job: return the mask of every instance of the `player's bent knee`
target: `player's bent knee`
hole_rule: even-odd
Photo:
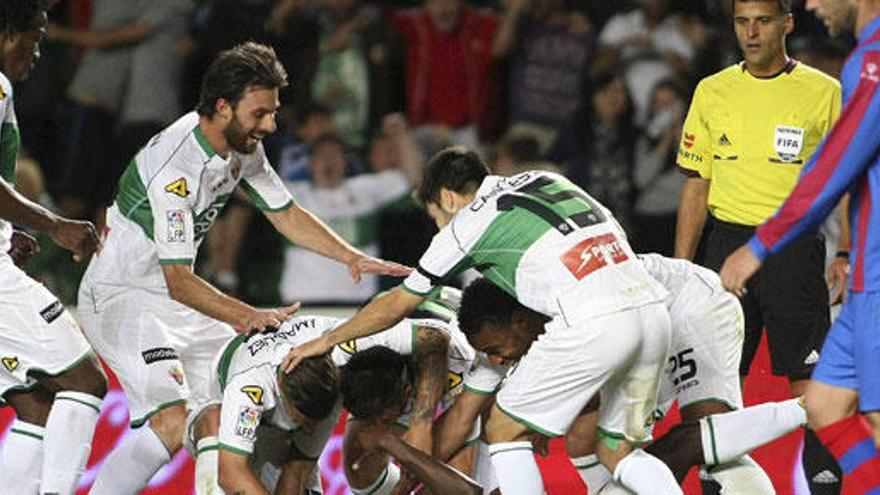
[[[149,421],[149,425],[161,440],[170,453],[174,453],[182,447],[187,413],[183,405],[177,404],[166,407],[160,410],[150,417]]]
[[[201,439],[218,435],[219,430],[221,407],[217,405],[207,407],[200,412],[194,423],[195,439]]]
[[[618,436],[609,434],[600,430],[597,438],[595,450],[599,461],[608,469],[613,472],[619,462],[632,451],[633,446],[624,439]]]
[[[96,357],[91,356],[71,369],[58,376],[48,377],[44,379],[50,389],[65,390],[87,394],[98,398],[103,399],[108,390],[108,386],[107,379]]]
[[[18,420],[38,426],[45,426],[52,406],[52,394],[40,388],[37,388],[33,390],[24,392],[7,394],[4,399],[14,410]]]

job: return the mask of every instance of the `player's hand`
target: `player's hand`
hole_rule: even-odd
[[[40,250],[39,244],[35,238],[25,232],[19,231],[14,231],[10,240],[11,247],[8,253],[15,265],[21,267],[35,254]]]
[[[529,434],[529,440],[532,444],[533,452],[545,458],[549,453],[548,445],[549,437],[537,432],[533,432]]]
[[[392,495],[408,495],[413,492],[420,483],[416,477],[404,469],[401,469],[401,478],[391,491]]]
[[[270,328],[278,328],[301,308],[301,303],[297,302],[289,306],[280,308],[268,309],[255,309],[246,317],[241,327],[245,332],[256,331],[263,331]]]
[[[726,289],[739,297],[743,297],[746,292],[745,284],[757,271],[763,263],[751,252],[747,245],[743,245],[726,258],[719,273],[723,285]]]
[[[833,305],[840,303],[844,303],[846,298],[846,289],[848,278],[850,271],[850,267],[848,258],[841,256],[837,256],[830,265],[827,273],[828,287],[830,294],[830,304]]]
[[[322,336],[295,347],[287,354],[282,363],[285,373],[289,373],[303,360],[310,357],[320,356],[326,354],[332,350],[332,346],[324,336]]]
[[[412,270],[412,268],[397,263],[362,255],[348,263],[349,273],[355,282],[360,282],[363,274],[368,273],[401,277],[409,274]]]
[[[49,233],[54,242],[73,253],[73,259],[79,262],[83,261],[89,257],[100,245],[100,241],[94,226],[91,222],[65,219],[66,218],[59,218]]]

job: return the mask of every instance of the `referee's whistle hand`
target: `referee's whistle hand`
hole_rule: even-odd
[[[745,286],[747,282],[761,266],[761,261],[753,255],[747,245],[743,245],[726,258],[719,273],[723,286],[738,297],[743,297],[747,292]]]

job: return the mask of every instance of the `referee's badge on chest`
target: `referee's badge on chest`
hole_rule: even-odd
[[[781,161],[788,163],[793,162],[799,155],[803,147],[805,130],[802,128],[779,125],[775,127],[774,140],[775,151]]]

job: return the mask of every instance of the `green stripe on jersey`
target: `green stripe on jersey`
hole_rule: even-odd
[[[119,180],[118,189],[116,200],[117,206],[122,215],[136,223],[146,234],[150,239],[154,239],[154,221],[153,214],[145,186],[138,172],[136,160],[132,159]]]
[[[20,135],[18,126],[15,123],[5,122],[0,127],[0,177],[10,184],[14,182],[16,163],[21,143]]]
[[[228,379],[229,369],[233,356],[237,350],[247,339],[247,333],[242,333],[233,339],[225,348],[218,364],[217,372],[218,372],[220,386],[222,391],[224,390]]]
[[[520,205],[524,203],[536,210],[543,210],[549,212],[544,216],[557,216],[560,220],[567,219],[569,228],[576,228],[571,216],[593,211],[592,205],[582,197],[583,193],[573,184],[566,180],[550,180],[540,177],[536,180],[548,181],[533,192],[525,192],[534,181],[518,189],[498,196],[496,205],[502,201],[512,199],[523,200],[518,203],[511,201],[503,211],[497,211],[496,216],[463,261],[442,277],[444,280],[470,266],[476,267],[485,277],[516,298],[516,274],[519,263],[525,252],[548,231],[558,227],[544,217]]]
[[[198,143],[209,159],[213,157],[216,153],[202,132],[198,123],[193,129],[193,133]]]

